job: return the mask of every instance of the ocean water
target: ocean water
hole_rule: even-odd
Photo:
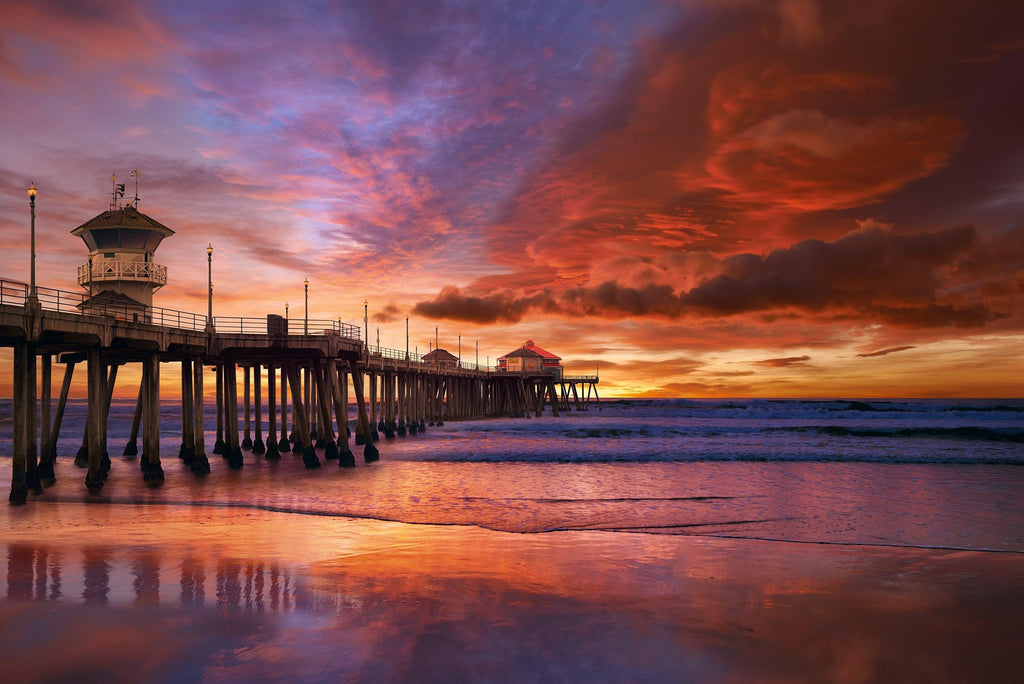
[[[297,456],[288,453],[277,463],[246,453],[244,469],[231,472],[220,457],[212,454],[213,431],[205,436],[213,473],[197,479],[177,458],[180,435],[180,409],[172,402],[163,403],[160,448],[167,481],[158,489],[143,486],[137,460],[119,457],[130,428],[133,401],[121,400],[111,406],[109,446],[113,461],[110,479],[99,497],[84,491],[84,472],[71,463],[81,440],[85,405],[71,400],[59,444],[58,483],[42,496],[43,500],[182,505],[206,504],[315,515],[466,526],[521,533],[581,530],[720,537],[844,545],[870,545],[1022,552],[1024,539],[1024,400],[885,401],[715,400],[610,400],[590,409],[532,418],[450,422],[417,435],[379,441],[381,462],[365,464],[356,446],[357,468],[341,469],[328,460],[320,470],[306,470]],[[10,477],[10,403],[1,404],[0,479],[6,484]],[[207,427],[216,423],[208,411]]]
[[[615,401],[555,417],[451,422],[418,435],[379,441],[380,459],[344,469],[331,462],[311,471],[292,453],[273,463],[247,453],[240,471],[210,453],[212,473],[197,478],[178,460],[179,408],[169,401],[161,409],[161,457],[167,481],[157,488],[143,484],[138,460],[120,457],[130,427],[132,401],[114,401],[109,443],[113,469],[101,495],[89,495],[74,460],[85,419],[81,400],[69,406],[53,485],[21,507],[0,506],[0,658],[10,681],[226,682],[732,682],[1014,681],[1024,662],[1024,401],[674,401]],[[10,488],[10,401],[0,404],[0,488]]]

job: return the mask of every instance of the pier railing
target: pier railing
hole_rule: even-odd
[[[358,326],[344,323],[338,320],[322,319],[291,319],[286,321],[285,331],[290,335],[304,335],[308,328],[308,335],[339,335],[345,338],[359,341],[361,330]],[[215,316],[214,321],[214,327],[218,333],[237,334],[248,334],[261,335],[274,334],[273,323],[266,317],[231,317]]]
[[[84,294],[37,286],[36,291],[38,302],[43,310],[69,314],[108,317],[119,321],[148,324],[164,327],[196,331],[204,331],[206,324],[206,315],[158,307],[146,307],[141,305],[106,303],[88,303],[89,297]],[[0,279],[0,304],[7,304],[25,306],[29,298],[29,286],[23,283]]]
[[[153,283],[160,287],[167,284],[167,267],[150,262],[140,261],[114,260],[109,261],[104,260],[94,263],[86,263],[78,267],[78,284],[85,286],[91,282],[132,280]]]
[[[370,345],[368,351],[370,358],[383,358],[392,360],[407,361],[418,363],[422,363],[422,355],[415,352],[409,352],[407,356],[406,351],[396,349],[386,348],[378,346]]]
[[[11,305],[24,307],[26,302],[29,287],[26,283],[4,280],[0,280],[0,305]]]

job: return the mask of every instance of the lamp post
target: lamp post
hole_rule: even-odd
[[[405,320],[406,326],[406,361],[410,361],[409,352],[409,318],[407,315]]]
[[[212,283],[212,254],[213,252],[212,243],[208,243],[206,250],[208,257],[208,325],[213,326],[212,305],[213,286]]]
[[[30,289],[29,296],[32,301],[37,300],[37,294],[35,272],[36,251],[35,250],[35,199],[37,194],[37,190],[33,181],[27,191],[30,203],[30,251],[31,255],[30,276]]]
[[[364,299],[364,339],[366,354],[369,355],[369,348],[368,341],[369,343],[368,330],[368,301]]]
[[[304,335],[308,335],[308,296],[309,282],[307,277],[304,281],[305,304],[304,321]]]
[[[475,342],[475,360],[476,370],[479,370],[479,342],[478,338]]]
[[[285,306],[286,316],[286,324],[289,319],[289,304],[286,300]]]
[[[376,345],[378,356],[380,353],[380,344],[379,325],[376,329]]]
[[[461,368],[461,333],[458,337],[458,361]]]

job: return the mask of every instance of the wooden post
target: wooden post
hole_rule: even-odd
[[[251,434],[250,403],[250,381],[251,367],[248,365],[242,365],[243,375],[243,383],[244,389],[243,396],[244,410],[243,408],[244,418],[244,438],[241,443],[241,449],[251,450],[253,445]]]
[[[52,356],[48,354],[42,354],[40,414],[39,449],[39,461],[36,472],[41,484],[50,485],[55,482],[52,460],[49,456],[49,439],[51,428],[52,401],[51,397],[52,387]]]
[[[154,351],[146,354],[143,363],[143,372],[145,379],[146,390],[144,407],[142,469],[144,481],[151,484],[157,484],[164,481],[164,475],[160,460],[159,408],[160,396],[160,364],[158,355]]]
[[[52,471],[56,461],[57,455],[57,442],[62,424],[64,414],[73,374],[76,361],[70,361],[65,364],[65,371],[59,400],[56,413],[51,431],[46,443],[45,452],[42,456],[42,460],[47,461],[51,464],[48,468]]]
[[[278,446],[277,417],[276,402],[276,370],[273,363],[268,363],[267,369],[268,389],[268,403],[269,419],[267,447],[265,457],[268,460],[276,460],[280,459],[280,452]]]
[[[302,444],[302,454],[304,465],[308,468],[317,468],[321,465],[310,437],[308,420],[305,411],[298,369],[294,364],[287,364],[286,366],[293,406],[293,423],[297,436],[297,442]]]
[[[292,449],[288,439],[287,418],[288,411],[287,382],[285,366],[282,364],[280,375],[280,392],[281,404],[280,408],[281,420],[281,428],[279,444],[279,452],[286,453]]]
[[[27,482],[28,445],[30,428],[34,433],[31,416],[34,412],[34,396],[30,402],[28,395],[28,368],[29,342],[17,341],[14,343],[13,374],[13,426],[12,481],[9,502],[14,505],[26,504],[29,488]]]
[[[369,371],[370,411],[369,421],[371,428],[371,433],[373,441],[379,441],[378,424],[377,401],[377,374],[371,370]]]
[[[329,396],[329,386],[328,381],[329,365],[333,362],[329,360],[318,361],[314,365],[316,397],[316,404],[319,408],[321,432],[325,453],[325,460],[335,460],[340,456],[333,432],[331,416],[331,400]]]
[[[367,463],[379,460],[379,453],[373,442],[372,434],[366,408],[366,402],[363,390],[363,380],[356,361],[349,361],[352,376],[353,388],[356,398],[358,411],[357,432],[357,444],[361,443],[358,438],[362,434],[364,448],[364,459]]]
[[[216,432],[215,443],[213,449],[214,454],[226,455],[227,449],[224,439],[224,365],[219,363],[215,366],[216,372]]]
[[[195,475],[204,475],[210,473],[210,465],[205,450],[204,405],[204,393],[203,389],[204,379],[204,370],[202,358],[196,358],[193,362],[193,380],[192,387],[193,391],[194,447],[194,455],[190,469]]]
[[[181,390],[182,412],[182,444],[179,450],[179,458],[183,459],[186,465],[190,466],[195,455],[194,419],[193,415],[194,407],[193,377],[192,360],[184,357],[181,361]]]
[[[338,427],[337,448],[339,467],[355,467],[354,456],[348,446],[347,429],[348,414],[347,409],[347,401],[343,401],[340,383],[346,382],[336,360],[328,359],[326,367],[326,378],[331,394],[334,406],[336,422]]]
[[[257,455],[264,455],[266,452],[266,446],[263,439],[262,420],[262,398],[261,394],[262,380],[262,367],[258,362],[254,367],[254,398],[255,420],[255,439],[252,446],[252,452]]]
[[[88,408],[86,433],[87,439],[87,462],[88,468],[85,483],[89,491],[95,494],[102,490],[107,475],[101,469],[103,455],[106,449],[105,430],[105,400],[106,394],[104,369],[99,347],[89,347],[86,352],[88,380],[87,384],[88,394],[87,404]]]
[[[138,455],[138,435],[141,423],[144,397],[144,383],[140,381],[140,386],[134,413],[130,436],[123,453],[124,457],[133,457]]]
[[[243,460],[239,438],[239,422],[237,402],[237,383],[236,366],[233,360],[228,360],[224,366],[224,379],[226,402],[225,428],[226,432],[226,449],[228,465],[230,469],[240,469],[243,465]]]
[[[408,372],[399,372],[397,376],[397,435],[403,437],[407,435],[406,422],[408,415],[407,395],[408,389]]]

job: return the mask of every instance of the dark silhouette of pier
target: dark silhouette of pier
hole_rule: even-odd
[[[13,347],[13,472],[10,502],[18,505],[56,480],[57,442],[74,373],[83,365],[87,378],[88,416],[76,463],[86,469],[85,485],[92,493],[102,490],[110,465],[107,415],[119,367],[140,363],[142,375],[131,433],[126,437],[125,456],[137,455],[140,428],[142,447],[139,459],[143,481],[153,484],[162,482],[159,415],[161,369],[176,364],[181,375],[181,457],[197,476],[211,472],[208,451],[224,455],[229,468],[243,468],[245,456],[278,459],[283,451],[300,454],[309,469],[334,459],[342,468],[355,466],[353,447],[360,447],[366,463],[379,459],[378,440],[413,435],[448,421],[541,415],[548,406],[556,417],[560,409],[584,409],[597,398],[598,377],[508,372],[468,363],[435,363],[417,354],[371,346],[361,339],[359,327],[336,321],[303,320],[300,335],[288,329],[288,321],[276,315],[259,318],[223,318],[153,307],[97,301],[95,297],[0,279],[0,346]],[[212,372],[216,388],[216,441],[210,446],[205,441],[204,409],[207,377]],[[52,388],[54,363],[63,365],[63,377],[54,413]],[[354,435],[349,435],[349,406],[354,398],[357,410]],[[269,429],[263,433],[264,415]]]

